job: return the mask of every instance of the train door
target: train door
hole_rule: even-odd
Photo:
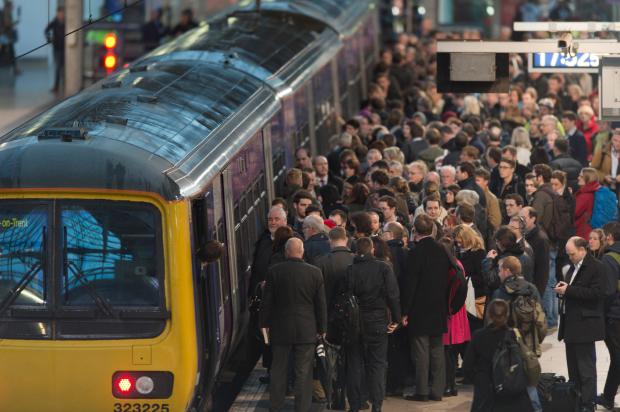
[[[231,340],[232,311],[230,291],[228,252],[225,246],[224,255],[215,262],[203,265],[196,259],[197,273],[196,283],[198,326],[201,338],[200,369],[200,375],[196,409],[203,410],[215,383],[217,375],[220,370],[227,355]],[[226,234],[222,187],[220,177],[213,184],[202,197],[192,202],[192,218],[194,234],[194,244],[195,248],[204,242],[215,239],[227,246],[229,242]]]

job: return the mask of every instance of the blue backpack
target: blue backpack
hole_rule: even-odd
[[[600,228],[604,225],[609,222],[618,220],[618,201],[615,193],[611,191],[608,187],[602,186],[595,192],[593,209],[590,224],[592,228]]]

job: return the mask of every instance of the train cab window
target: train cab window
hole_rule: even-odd
[[[45,278],[46,266],[48,216],[49,212],[47,204],[25,203],[11,203],[0,205],[0,317],[12,306],[44,306],[48,298],[47,283]],[[16,287],[23,284],[22,288]]]
[[[61,279],[61,293],[63,306],[102,306],[102,301],[113,307],[158,307],[162,304],[161,272],[162,267],[158,264],[159,214],[155,207],[145,204],[134,204],[111,202],[81,202],[69,204],[62,204],[60,212],[60,223],[62,238],[62,251],[63,269]]]

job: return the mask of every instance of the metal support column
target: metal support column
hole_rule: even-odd
[[[83,31],[79,31],[65,38],[65,95],[69,96],[78,92],[82,89],[83,65]],[[65,0],[66,30],[67,33],[76,29],[83,25],[83,0]]]

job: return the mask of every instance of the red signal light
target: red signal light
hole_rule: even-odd
[[[112,49],[116,47],[117,43],[117,38],[116,34],[112,33],[107,33],[104,39],[104,45],[106,49]]]
[[[132,390],[133,386],[133,383],[131,379],[127,377],[126,377],[119,379],[117,382],[117,387],[120,393],[128,393]]]
[[[107,54],[104,58],[104,67],[108,70],[112,70],[116,67],[117,63],[117,59],[115,55],[111,54]]]

